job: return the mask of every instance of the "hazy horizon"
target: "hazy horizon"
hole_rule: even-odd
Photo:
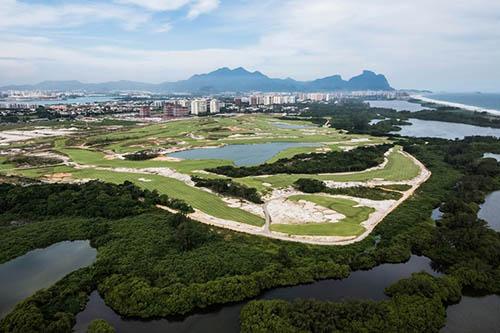
[[[485,0],[473,2],[444,0],[437,3],[429,0],[413,1],[325,0],[269,0],[256,2],[245,0],[106,0],[101,1],[65,0],[0,0],[0,86],[15,84],[32,84],[48,80],[75,80],[91,83],[122,80],[156,83],[186,79],[195,74],[206,73],[221,67],[243,67],[251,71],[257,70],[272,78],[292,78],[303,81],[339,74],[346,78],[358,75],[365,68],[385,75],[393,87],[400,89],[419,89],[440,92],[500,92],[500,4]]]

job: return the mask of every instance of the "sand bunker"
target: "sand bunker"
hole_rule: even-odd
[[[42,177],[52,182],[64,182],[71,181],[72,179],[72,174],[70,173],[56,173],[52,174],[47,174]]]
[[[315,204],[309,201],[301,200],[297,202],[291,201],[285,198],[281,198],[270,201],[267,205],[267,209],[272,218],[272,224],[294,224],[317,223],[335,223],[345,218],[344,215],[330,209]]]
[[[59,129],[45,128],[41,127],[34,130],[12,130],[4,131],[0,132],[0,143],[7,143],[19,141],[24,141],[29,140],[46,137],[65,136],[74,133],[77,128]]]
[[[173,157],[165,156],[158,156],[158,157],[151,159],[154,161],[161,161],[174,162],[178,162],[182,161],[182,159]]]

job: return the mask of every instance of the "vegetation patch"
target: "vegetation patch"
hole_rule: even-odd
[[[163,205],[186,212],[194,211],[189,205],[177,199],[171,199],[166,195],[159,195],[156,191],[143,190],[129,182],[125,182],[121,185],[108,184],[97,181],[93,181],[81,185],[71,184],[44,184],[28,186],[20,186],[8,184],[0,184],[0,205],[2,212],[1,220],[5,221],[20,217],[33,220],[42,218],[62,216],[81,216],[86,217],[119,218],[136,215],[142,213],[158,204]]]
[[[277,300],[265,301],[254,301],[247,304],[241,311],[241,332],[416,332],[438,332],[444,326],[446,314],[444,305],[460,300],[460,286],[455,279],[443,278],[436,278],[424,273],[418,273],[389,287],[386,292],[390,296],[389,300],[377,302],[371,301],[350,301],[339,303],[310,300],[298,300],[291,302]]]
[[[148,160],[153,159],[159,156],[158,152],[149,150],[142,150],[144,151],[140,151],[128,154],[125,154],[124,157],[126,160],[139,161]]]
[[[49,157],[29,155],[16,155],[8,158],[3,161],[3,164],[10,164],[16,167],[32,167],[50,165],[54,165],[59,164],[63,162],[62,160],[54,157]]]
[[[294,187],[299,190],[306,193],[327,193],[333,195],[343,195],[374,200],[399,200],[402,196],[402,194],[398,192],[383,190],[387,187],[369,187],[359,186],[353,187],[331,188],[327,187],[323,181],[312,179],[301,178],[294,183]]]
[[[195,183],[197,187],[203,187],[208,188],[219,194],[226,195],[242,199],[258,204],[262,204],[263,202],[256,189],[252,188],[236,183],[229,179],[206,179],[194,176],[190,177]]]

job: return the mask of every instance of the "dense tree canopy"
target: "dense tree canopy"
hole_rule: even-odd
[[[192,179],[195,183],[197,187],[205,187],[211,189],[217,193],[243,199],[258,204],[262,204],[263,202],[260,196],[255,188],[251,188],[241,184],[236,183],[229,179],[206,179],[194,176],[192,176]]]

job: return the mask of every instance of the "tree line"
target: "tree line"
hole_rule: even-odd
[[[29,186],[24,186],[9,184],[0,184],[0,209],[2,213],[1,220],[10,220],[19,218],[34,219],[63,216],[97,217],[114,219],[143,213],[158,204],[167,206],[187,213],[193,211],[192,207],[180,200],[170,198],[164,194],[159,195],[157,191],[144,190],[129,182],[118,185],[96,181],[92,181],[82,184],[37,184]]]
[[[395,190],[385,190],[385,187],[378,187],[356,186],[350,187],[330,188],[321,180],[305,178],[300,178],[293,184],[296,189],[305,193],[326,193],[334,195],[344,195],[375,200],[399,200],[403,195],[399,191],[399,187]]]
[[[195,176],[190,177],[195,183],[196,187],[203,187],[208,188],[219,194],[226,195],[246,200],[258,204],[262,204],[263,202],[260,196],[255,188],[251,188],[241,184],[236,183],[230,179],[206,179]]]

